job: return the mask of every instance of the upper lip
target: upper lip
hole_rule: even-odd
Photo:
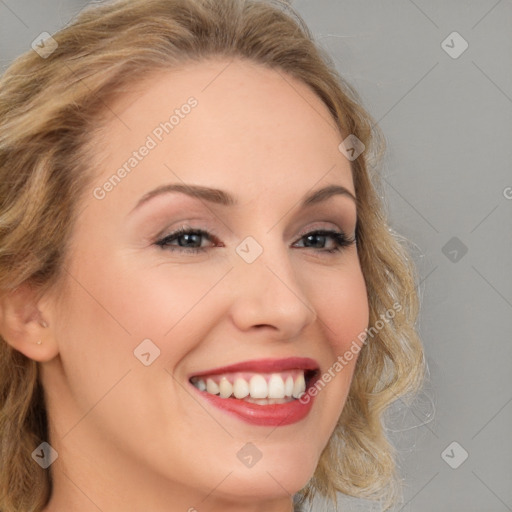
[[[190,375],[189,378],[196,377],[216,375],[226,373],[243,372],[266,373],[276,373],[296,369],[302,369],[308,371],[318,371],[319,365],[314,359],[303,357],[289,357],[278,359],[266,359],[250,360],[198,372]]]

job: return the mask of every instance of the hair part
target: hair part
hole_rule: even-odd
[[[337,72],[328,54],[314,43],[312,35],[300,17],[285,2],[242,0],[122,0],[93,6],[80,14],[72,24],[53,35],[59,47],[45,60],[31,50],[17,59],[0,78],[0,293],[7,293],[24,283],[32,283],[43,294],[65,278],[65,261],[74,224],[95,174],[90,162],[99,156],[96,135],[102,122],[114,114],[108,105],[118,97],[144,81],[148,74],[214,58],[245,59],[293,77],[308,85],[326,105],[342,136],[353,134],[364,143],[366,149],[351,165],[358,204],[357,247],[368,294],[371,326],[398,301],[402,307],[361,349],[346,403],[335,430],[321,457],[314,476],[299,497],[311,500],[316,493],[336,500],[336,493],[381,500],[387,508],[399,496],[393,451],[381,421],[383,411],[396,399],[419,388],[424,374],[424,355],[415,327],[418,305],[414,269],[406,247],[389,228],[379,192],[378,166],[385,144],[379,128],[362,106],[358,94]],[[51,474],[32,462],[31,453],[40,442],[48,440],[44,395],[38,379],[38,364],[11,348],[4,339],[0,338],[0,508],[1,512],[41,511],[51,495]]]

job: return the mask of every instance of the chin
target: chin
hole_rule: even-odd
[[[293,447],[282,448],[270,445],[261,449],[261,458],[250,467],[246,467],[242,462],[234,467],[227,464],[223,470],[226,475],[231,472],[223,487],[223,491],[240,499],[256,499],[261,500],[288,497],[295,494],[305,487],[314,474],[319,458],[317,453],[305,452],[303,443],[294,443]]]
[[[307,477],[301,470],[299,474],[285,474],[276,470],[276,471],[249,473],[251,474],[233,473],[228,479],[230,484],[226,481],[223,491],[225,495],[242,502],[269,501],[287,498],[294,495],[305,487],[312,475],[308,472]]]

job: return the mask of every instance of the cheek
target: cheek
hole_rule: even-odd
[[[326,442],[335,427],[347,398],[364,334],[369,322],[369,308],[365,281],[357,257],[342,269],[334,272],[330,270],[330,275],[317,274],[310,284],[312,302],[318,316],[318,327],[322,329],[328,349],[324,352],[321,364],[322,370],[318,380],[310,391],[318,403],[317,414],[322,415],[321,425],[322,437]]]
[[[138,382],[131,400],[133,408],[135,396],[153,395],[158,386],[171,387],[177,400],[183,399],[183,392],[170,375],[183,360],[200,345],[219,320],[219,304],[215,299],[217,286],[222,287],[222,278],[231,267],[206,265],[184,265],[180,267],[164,264],[153,266],[141,266],[133,257],[103,256],[101,265],[91,264],[92,259],[84,252],[72,271],[77,280],[71,279],[71,288],[63,315],[67,319],[65,330],[61,336],[63,340],[62,359],[70,379],[69,385],[81,403],[90,404],[131,368],[131,373],[122,387],[135,378]],[[152,363],[148,366],[143,365],[149,358]],[[140,404],[140,413],[146,406]]]
[[[323,328],[334,358],[343,353],[352,346],[353,341],[360,345],[359,336],[365,331],[369,321],[369,308],[365,281],[358,261],[355,257],[346,267],[335,273],[331,271],[330,275],[316,276],[314,283],[310,284],[312,291],[312,302],[319,318],[319,327]]]
[[[82,302],[84,307],[79,306],[78,310],[83,309],[102,323],[100,331],[107,323],[110,337],[113,330],[127,334],[133,342],[147,338],[158,340],[169,339],[183,322],[188,322],[191,317],[197,317],[197,311],[207,303],[206,298],[227,270],[204,265],[141,264],[136,255],[106,254],[99,256],[100,252],[93,249],[88,258],[86,253],[74,265],[74,288],[74,305],[69,307],[70,313],[76,312],[77,304]],[[89,262],[101,261],[100,265]]]
[[[69,270],[71,275],[61,316],[63,320],[57,335],[61,344],[61,358],[70,398],[69,419],[63,427],[63,432],[83,417],[85,411],[92,410],[73,432],[73,436],[78,436],[92,426],[111,433],[127,447],[148,434],[148,425],[152,425],[160,440],[172,431],[169,441],[173,453],[180,453],[179,441],[190,437],[190,424],[183,421],[184,411],[200,425],[204,423],[204,413],[171,375],[175,366],[200,344],[218,320],[218,305],[215,300],[215,286],[226,272],[224,268],[209,268],[203,271],[196,265],[182,266],[179,272],[167,265],[141,269],[128,258],[102,257],[100,266],[90,262],[98,261],[85,251]],[[159,354],[148,367],[137,359],[134,350],[147,338],[157,347],[145,345],[151,359],[155,353]],[[130,422],[130,429],[125,428],[126,422]]]

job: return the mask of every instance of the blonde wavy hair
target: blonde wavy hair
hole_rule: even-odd
[[[326,104],[342,135],[354,134],[367,148],[351,165],[358,203],[357,246],[368,295],[371,327],[397,302],[403,307],[362,347],[345,407],[309,484],[299,495],[300,500],[310,500],[317,494],[336,500],[336,493],[381,500],[386,510],[400,494],[394,452],[382,421],[382,414],[393,401],[419,389],[424,375],[424,355],[415,325],[419,307],[414,270],[405,242],[389,228],[381,198],[377,169],[385,144],[379,128],[362,106],[357,92],[339,76],[329,56],[315,42],[303,20],[285,2],[242,0],[124,0],[96,5],[82,12],[74,21],[53,36],[59,47],[45,59],[32,50],[18,58],[0,78],[0,294],[5,294],[28,282],[43,294],[59,281],[69,238],[77,217],[79,202],[94,176],[90,166],[94,135],[110,102],[150,73],[218,56],[245,59],[288,74],[308,85]],[[52,492],[51,473],[33,462],[30,454],[43,441],[48,441],[48,428],[43,391],[38,378],[38,364],[14,349],[0,337],[0,508],[1,512],[41,511],[47,503]]]

